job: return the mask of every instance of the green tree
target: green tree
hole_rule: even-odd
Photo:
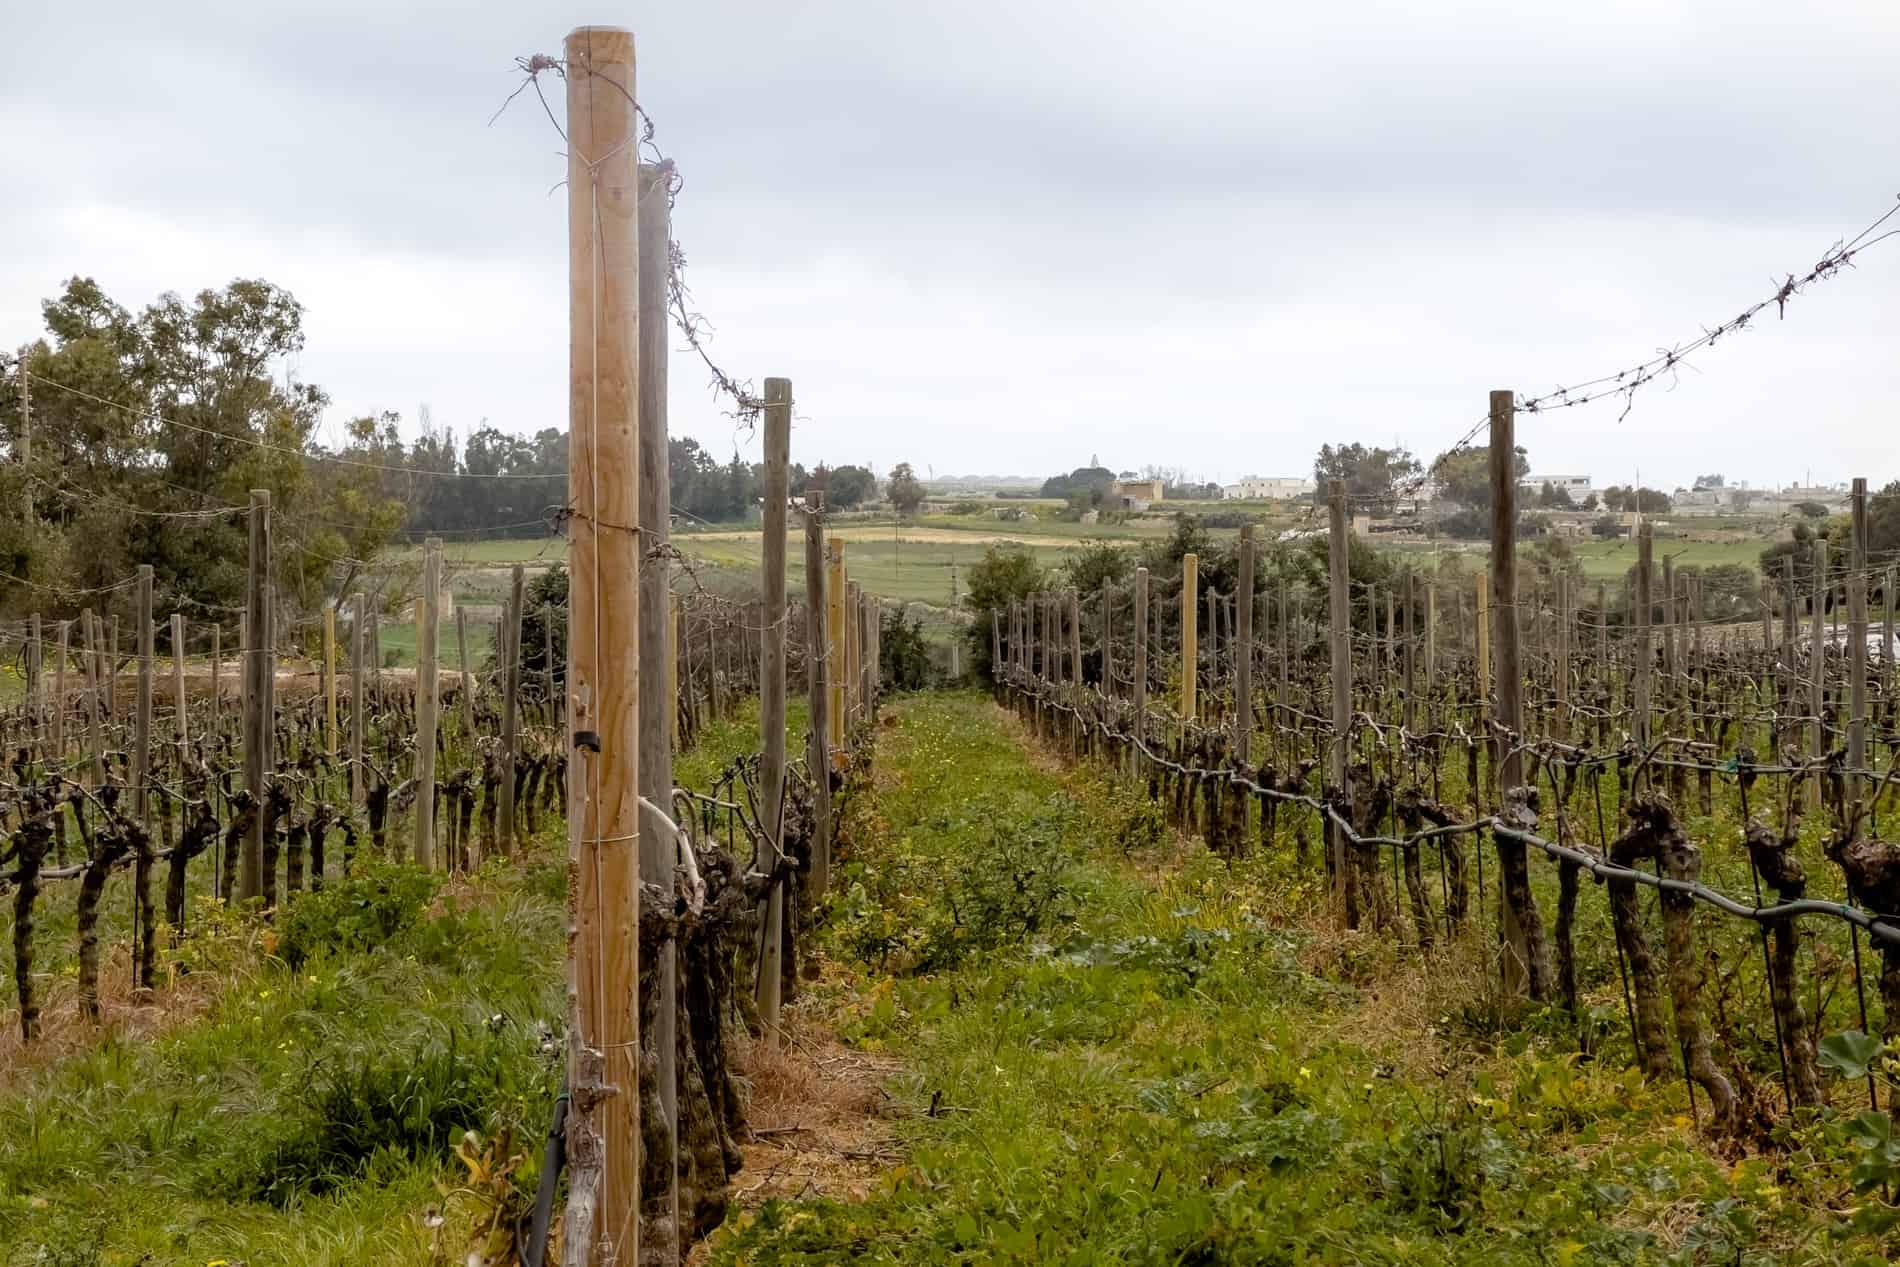
[[[876,482],[870,471],[864,467],[846,464],[826,471],[824,487],[827,506],[834,509],[850,509],[860,506],[874,496]]]
[[[33,466],[19,473],[33,493],[34,520],[5,535],[33,556],[19,562],[23,570],[51,572],[75,588],[110,586],[144,563],[154,567],[157,606],[233,606],[242,596],[248,540],[245,512],[251,488],[271,491],[276,591],[291,618],[310,613],[326,595],[339,593],[389,540],[417,501],[399,452],[391,469],[324,460],[382,448],[390,437],[374,422],[353,424],[340,452],[318,445],[314,433],[328,399],[319,387],[279,376],[278,365],[304,348],[303,308],[289,293],[262,280],[241,280],[185,298],[167,293],[136,314],[111,300],[91,278],[73,278],[41,309],[49,339],[32,344],[24,355],[35,381]],[[6,434],[18,433],[18,391],[9,391],[0,408]],[[5,601],[43,605],[15,588]],[[0,513],[23,515],[23,496]]]
[[[910,463],[900,463],[892,470],[887,486],[887,497],[897,514],[904,516],[914,516],[925,499],[925,490],[923,484],[917,480]]]
[[[1010,605],[1043,588],[1047,582],[1046,573],[1027,547],[1019,543],[997,543],[986,547],[983,557],[970,567],[964,577],[968,586],[962,603],[975,617],[965,636],[969,639],[971,670],[980,680],[987,680],[992,672],[991,649],[992,613],[1002,613],[1005,619]]]
[[[1492,501],[1488,449],[1466,447],[1442,452],[1432,463],[1431,474],[1440,486],[1444,497],[1470,509],[1489,510]],[[1516,446],[1513,462],[1513,478],[1520,481],[1530,473],[1530,465],[1525,446]]]
[[[879,614],[880,631],[879,654],[881,682],[896,691],[919,691],[929,685],[932,674],[932,660],[920,617],[907,618],[901,608],[885,608]]]
[[[1316,500],[1324,504],[1328,495],[1329,481],[1335,478],[1343,481],[1347,495],[1355,503],[1389,513],[1401,492],[1401,487],[1421,471],[1420,463],[1403,446],[1390,449],[1354,443],[1350,445],[1322,445],[1315,460]]]

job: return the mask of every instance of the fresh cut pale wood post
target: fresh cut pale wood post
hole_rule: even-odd
[[[568,751],[570,918],[568,963],[570,1112],[567,1145],[571,1183],[562,1232],[565,1262],[622,1265],[639,1261],[639,1154],[638,895],[639,891],[638,658],[638,384],[637,138],[633,39],[623,28],[582,27],[565,40],[570,268],[569,604],[566,738],[556,738]],[[548,686],[552,689],[552,619],[546,640]],[[559,701],[552,701],[551,723],[561,726]]]

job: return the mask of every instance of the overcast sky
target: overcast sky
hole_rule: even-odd
[[[1890,207],[1900,186],[1900,7],[1891,0],[1597,0],[1589,5],[1089,0],[673,2],[646,6],[342,1],[8,6],[0,21],[0,342],[38,334],[38,304],[72,274],[90,274],[126,304],[255,276],[286,286],[307,306],[308,346],[292,370],[332,394],[330,420],[428,403],[439,427],[566,425],[566,252],[560,140],[529,94],[490,126],[522,53],[556,52],[574,24],[626,24],[639,43],[638,93],[686,180],[674,219],[698,305],[715,326],[714,355],[737,374],[795,381],[794,459],[914,464],[921,473],[1047,473],[1085,463],[1177,466],[1207,478],[1308,473],[1321,441],[1401,442],[1427,458],[1468,429],[1494,386],[1531,393],[1617,369],[1731,315]],[[1537,469],[1670,486],[1709,471],[1752,481],[1900,477],[1900,238],[1742,337],[1719,344],[1617,424],[1617,405],[1520,422]],[[722,454],[757,451],[676,350],[671,425]]]

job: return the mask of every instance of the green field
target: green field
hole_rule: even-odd
[[[1700,542],[1659,537],[1654,544],[1654,554],[1658,567],[1664,558],[1672,558],[1676,566],[1706,568],[1721,565],[1739,565],[1752,570],[1758,568],[1761,551],[1771,543],[1766,538],[1741,542]],[[1633,539],[1572,544],[1572,551],[1588,579],[1618,580],[1636,564],[1638,547]]]
[[[965,590],[964,573],[993,543],[1016,542],[1027,546],[1043,566],[1055,567],[1074,551],[1090,543],[1107,542],[1134,547],[1166,538],[1173,529],[1173,507],[1166,513],[1148,513],[1117,523],[1076,524],[1045,518],[1006,521],[976,516],[931,515],[900,524],[888,519],[844,520],[833,526],[829,536],[844,543],[850,575],[879,597],[944,607]],[[561,540],[543,537],[447,544],[443,554],[451,586],[466,602],[499,604],[506,596],[509,566],[519,561],[534,572],[565,556]],[[755,585],[763,538],[757,528],[734,526],[675,533],[673,544],[696,565],[697,585],[724,592],[743,592]],[[1683,568],[1737,565],[1753,569],[1772,538],[1766,533],[1738,542],[1707,542],[1658,535],[1654,548],[1658,564],[1667,557]],[[1568,548],[1589,580],[1617,581],[1635,564],[1637,545],[1632,539],[1570,542]],[[1384,547],[1416,558],[1461,554],[1480,560],[1489,551],[1485,543],[1440,540],[1396,542]],[[803,592],[804,564],[802,536],[794,523],[787,564],[788,589],[795,594]],[[1285,527],[1312,525],[1312,515],[1283,510],[1266,512],[1268,538]],[[403,567],[420,558],[418,546],[394,556]],[[1182,510],[1204,513],[1215,506],[1182,504]],[[1232,539],[1236,529],[1215,529],[1216,539]],[[1527,552],[1542,548],[1530,541],[1521,548]]]

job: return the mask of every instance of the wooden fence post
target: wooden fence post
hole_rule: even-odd
[[[367,701],[364,673],[364,662],[366,639],[366,596],[360,591],[353,596],[353,610],[351,626],[351,737],[350,746],[351,802],[353,806],[363,806],[365,797],[364,758]]]
[[[1638,555],[1633,606],[1635,636],[1631,734],[1637,749],[1639,760],[1646,766],[1649,753],[1652,698],[1651,680],[1654,661],[1652,617],[1653,609],[1653,527],[1647,520],[1638,527]]]
[[[1866,571],[1867,513],[1867,480],[1857,476],[1852,483],[1847,589],[1849,629],[1848,641],[1849,687],[1847,730],[1847,761],[1850,787],[1866,767],[1867,709],[1867,654],[1868,616]]]
[[[553,626],[548,619],[545,662],[556,741],[566,753],[572,914],[568,958],[570,1085],[575,1105],[568,1118],[570,1182],[563,1252],[573,1262],[629,1264],[640,1260],[638,934],[639,859],[638,696],[638,517],[638,194],[634,51],[629,31],[585,26],[570,33],[565,45],[569,168],[570,322],[569,557],[567,716],[553,693]]]
[[[1555,734],[1559,740],[1567,741],[1569,737],[1570,707],[1570,630],[1571,617],[1569,575],[1560,572],[1556,578],[1556,621],[1553,677],[1556,701]]]
[[[828,681],[829,700],[828,709],[830,758],[834,769],[842,771],[845,763],[846,716],[846,693],[848,678],[848,656],[844,620],[846,589],[843,542],[832,538],[826,543],[828,564],[826,623],[830,658]]]
[[[1134,648],[1132,670],[1132,701],[1134,713],[1134,733],[1138,742],[1145,743],[1146,737],[1148,668],[1149,664],[1149,631],[1150,573],[1146,567],[1137,567],[1134,581]]]
[[[1188,728],[1198,720],[1198,554],[1188,553],[1183,556],[1180,604],[1181,636],[1181,662],[1182,682],[1180,700],[1180,714],[1184,740]]]
[[[1825,626],[1825,609],[1832,592],[1828,579],[1828,549],[1826,539],[1818,536],[1813,544],[1813,591],[1811,620],[1810,711],[1812,719],[1812,753],[1817,762],[1825,760],[1827,753],[1827,742],[1824,718],[1825,708],[1825,668],[1827,645]],[[1818,772],[1812,783],[1812,803],[1819,806],[1821,793],[1821,777]]]
[[[1253,617],[1256,559],[1253,526],[1242,525],[1239,546],[1239,574],[1237,587],[1236,622],[1235,756],[1238,763],[1245,767],[1251,761],[1254,628]]]
[[[42,634],[40,614],[36,611],[29,616],[29,628],[25,659],[26,685],[25,689],[28,723],[28,744],[41,740],[45,723],[41,686],[42,666]]]
[[[653,689],[670,678],[671,644],[670,488],[667,395],[670,326],[666,306],[670,275],[670,167],[642,164],[639,170],[640,198],[638,221],[639,283],[639,520],[645,533],[640,552],[639,670],[643,687],[639,694],[639,782],[642,796],[667,816],[673,814],[673,733],[676,723],[673,691]],[[669,1218],[657,1222],[668,1243],[647,1247],[655,1260],[679,1261],[679,1244],[677,941],[669,937],[659,946],[658,963],[650,973],[658,1097],[665,1120],[660,1134],[660,1171],[667,1176]],[[640,867],[642,880],[670,897],[676,893],[674,870],[679,863],[679,845],[671,832],[650,829],[641,836]]]
[[[828,891],[831,841],[831,795],[828,754],[831,723],[829,715],[832,647],[828,639],[829,610],[824,551],[823,491],[812,490],[805,494],[806,651],[809,708],[807,765],[814,791],[813,832],[809,881],[813,903],[821,901]],[[992,676],[1001,669],[996,613],[992,612]]]
[[[68,665],[71,620],[61,620],[57,627],[57,657],[54,674],[54,706],[51,719],[51,739],[53,760],[57,764],[63,764],[66,753],[65,731],[66,691],[66,677]]]
[[[415,863],[424,870],[432,869],[434,856],[434,816],[436,796],[436,745],[439,720],[439,599],[441,580],[441,540],[430,537],[425,543],[423,593],[416,633],[418,656],[416,709],[416,791],[413,855]]]
[[[260,810],[243,842],[239,862],[239,898],[246,901],[261,898],[264,890],[263,864],[266,786],[272,768],[274,664],[270,635],[272,628],[270,568],[271,564],[270,491],[259,489],[251,491],[247,604],[242,652],[245,672],[244,726],[245,784]]]
[[[498,816],[500,848],[505,857],[514,851],[516,815],[515,790],[519,752],[519,702],[522,632],[525,598],[523,565],[517,563],[512,567],[510,596],[504,619],[500,661],[503,677],[502,762]]]
[[[150,990],[154,985],[155,947],[152,904],[150,894],[152,811],[151,785],[154,777],[151,746],[154,701],[154,676],[153,567],[143,563],[137,571],[135,643],[138,657],[134,725],[133,776],[135,813],[144,831],[134,857],[134,919],[135,989]]]
[[[174,613],[170,618],[170,636],[173,653],[173,674],[175,721],[175,739],[178,745],[182,772],[184,759],[190,736],[186,682],[186,622],[182,613]]]
[[[461,701],[460,708],[463,735],[470,755],[474,754],[476,735],[473,702],[475,691],[475,680],[470,665],[466,632],[465,609],[458,601],[455,606],[455,617],[458,659],[460,666]]]
[[[789,444],[792,385],[788,378],[765,379],[762,590],[762,632],[760,681],[761,757],[760,770],[764,833],[752,866],[776,877],[766,893],[757,1000],[766,1044],[775,1050],[779,1043],[786,878],[780,861],[783,844],[782,822],[786,759],[786,575]]]
[[[1342,480],[1329,480],[1329,647],[1333,731],[1329,777],[1334,796],[1350,806],[1350,761],[1352,706],[1351,609],[1349,593],[1349,545],[1346,497]],[[1346,836],[1328,819],[1324,823],[1333,862],[1333,894],[1337,915],[1350,926],[1357,923],[1347,912],[1356,912],[1349,879]]]
[[[320,684],[325,706],[325,753],[333,759],[338,753],[338,743],[336,637],[335,602],[324,605],[322,614]]]
[[[1519,750],[1524,730],[1516,558],[1517,476],[1515,470],[1514,391],[1501,389],[1490,394],[1491,572],[1495,652],[1495,684],[1500,743],[1499,796],[1523,784],[1523,761]],[[1506,950],[1501,966],[1504,988],[1513,994],[1527,990],[1536,1001],[1546,999],[1549,989],[1549,956],[1529,884],[1526,845],[1498,837],[1495,842],[1500,863],[1501,928]]]

